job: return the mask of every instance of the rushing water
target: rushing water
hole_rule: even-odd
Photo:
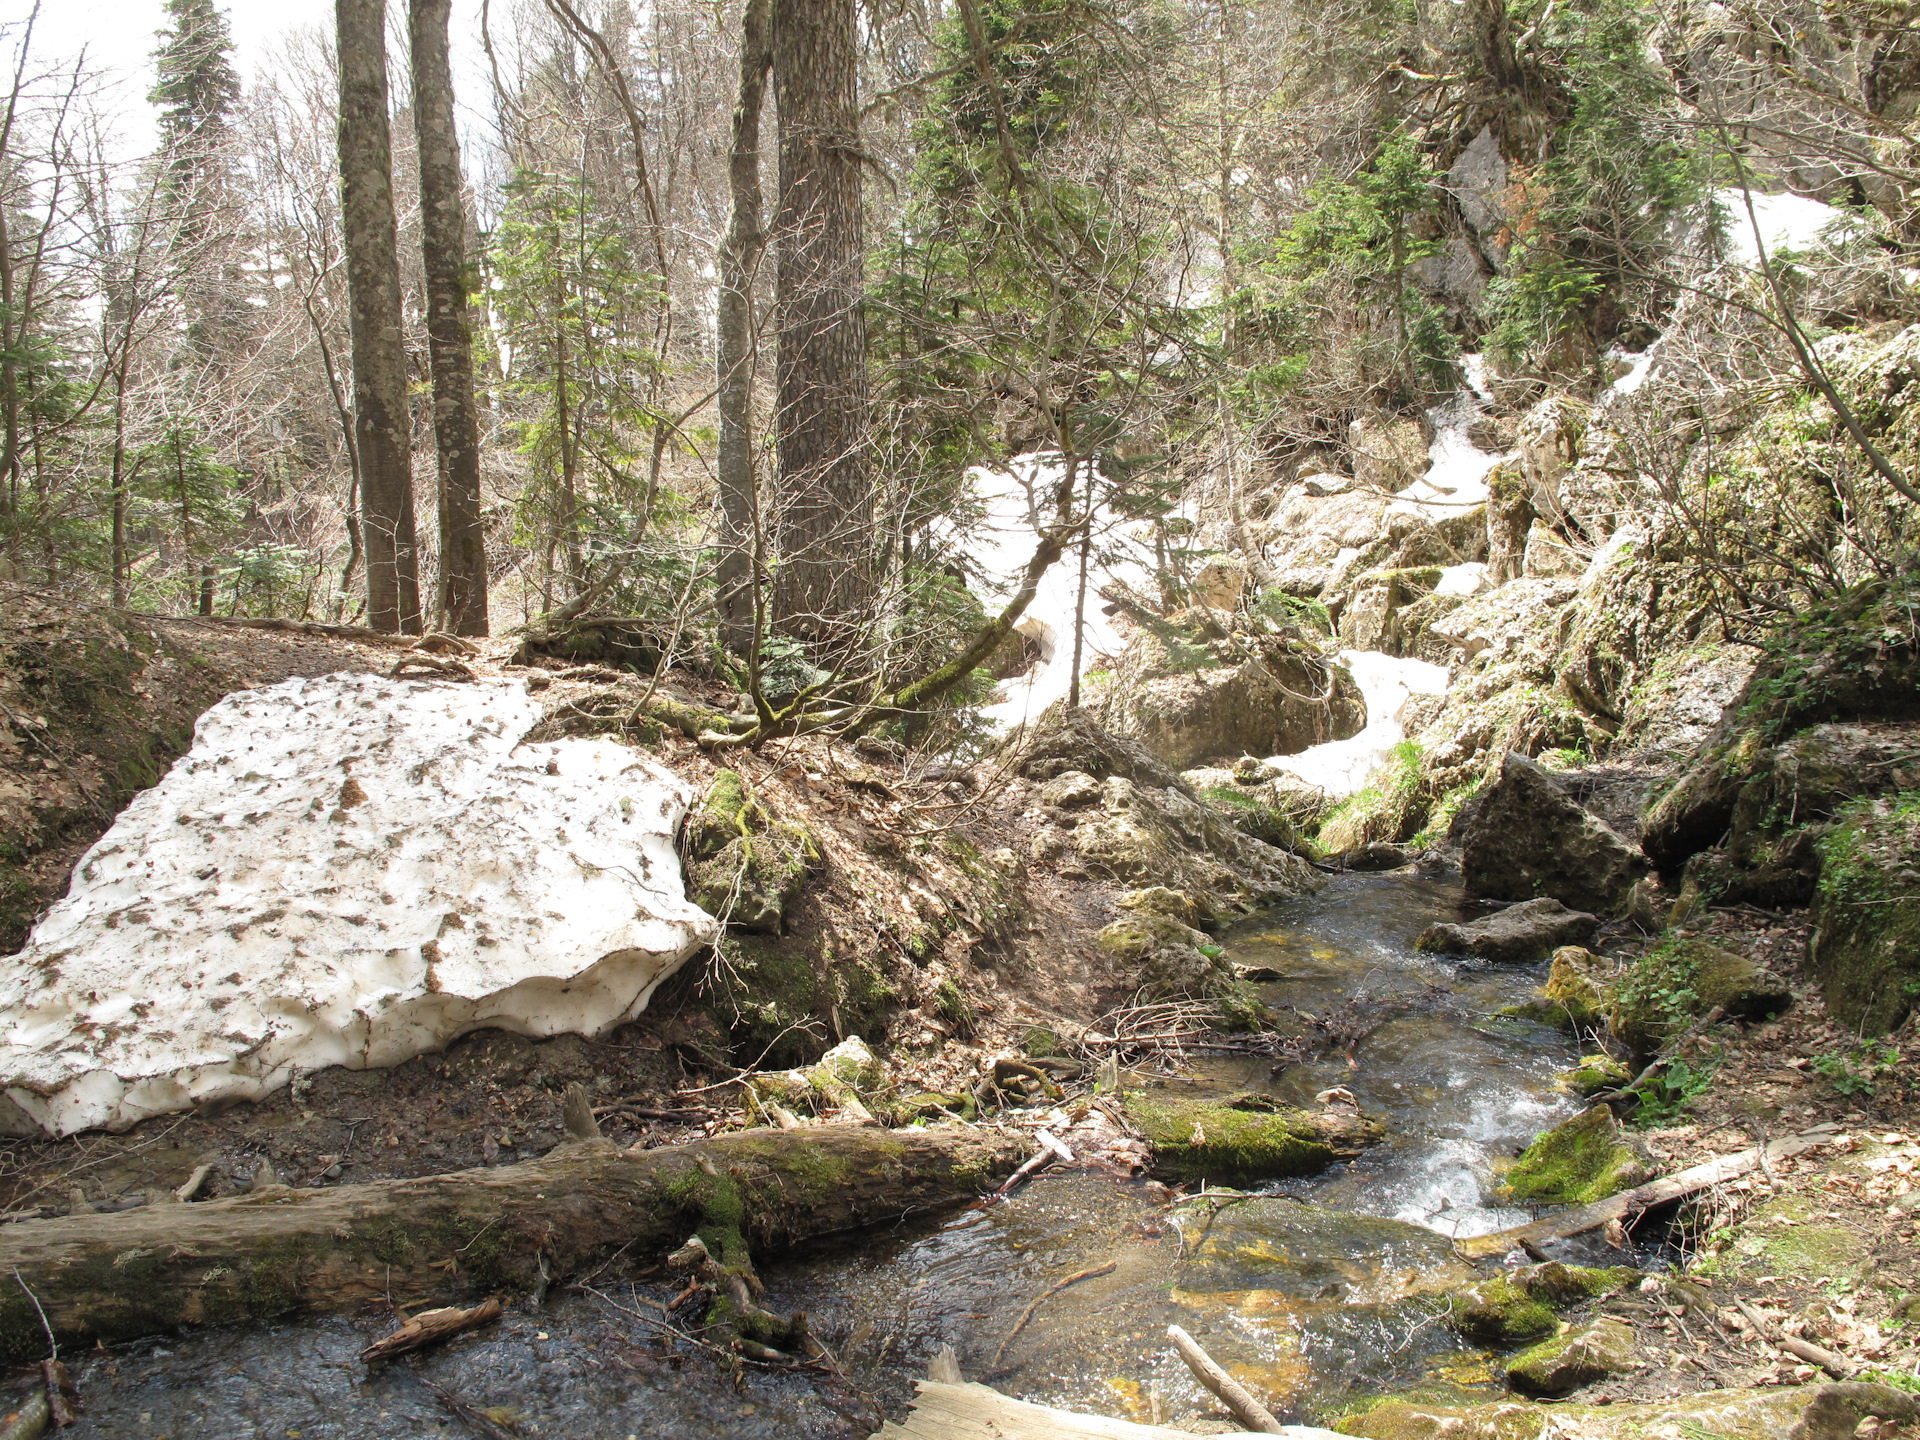
[[[1483,1232],[1524,1217],[1490,1199],[1493,1165],[1572,1107],[1551,1081],[1574,1052],[1554,1030],[1491,1017],[1540,981],[1537,970],[1475,966],[1415,952],[1411,940],[1429,921],[1461,912],[1453,887],[1402,876],[1338,876],[1318,895],[1262,914],[1222,938],[1234,959],[1280,971],[1264,998],[1362,1037],[1277,1066],[1270,1057],[1192,1057],[1173,1084],[1187,1094],[1264,1090],[1295,1104],[1342,1084],[1388,1123],[1389,1141],[1353,1163],[1269,1189],[1353,1214],[1330,1223],[1285,1199],[1168,1208],[1150,1186],[1081,1174],[1042,1177],[1007,1202],[824,1245],[765,1269],[770,1307],[805,1310],[850,1377],[848,1388],[751,1369],[738,1390],[682,1344],[661,1345],[660,1287],[611,1285],[598,1295],[562,1295],[422,1357],[420,1375],[528,1435],[802,1437],[862,1434],[878,1420],[860,1393],[897,1406],[942,1344],[954,1345],[969,1376],[1039,1401],[1145,1420],[1155,1389],[1170,1417],[1207,1406],[1163,1338],[1167,1323],[1181,1323],[1282,1412],[1313,1416],[1352,1392],[1416,1384],[1454,1387],[1490,1381],[1483,1359],[1458,1347],[1423,1294],[1457,1278],[1445,1236]],[[462,1432],[444,1405],[403,1363],[369,1377],[354,1354],[390,1323],[375,1315],[208,1332],[79,1358],[75,1369],[91,1409],[75,1436],[364,1438]],[[1114,1268],[1050,1296],[1010,1341],[1023,1310],[1057,1281],[1111,1262]],[[1414,1221],[1435,1233],[1407,1232],[1364,1216]]]

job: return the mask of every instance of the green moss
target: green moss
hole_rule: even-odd
[[[1447,1324],[1474,1343],[1494,1345],[1514,1344],[1552,1331],[1557,1323],[1552,1308],[1501,1275],[1453,1293]]]
[[[1920,872],[1920,791],[1907,790],[1881,799],[1859,801],[1841,810],[1834,827],[1818,842],[1823,864],[1813,907],[1816,931],[1809,953],[1830,1012],[1838,1022],[1866,1036],[1880,1036],[1897,1028],[1920,1003],[1920,882],[1913,877]]]
[[[1647,1171],[1624,1138],[1610,1110],[1598,1104],[1536,1138],[1503,1177],[1505,1191],[1513,1200],[1525,1204],[1579,1205],[1594,1202],[1644,1181]]]
[[[1157,1166],[1169,1173],[1187,1179],[1245,1180],[1310,1175],[1323,1169],[1336,1158],[1304,1112],[1285,1109],[1239,1109],[1220,1102],[1170,1099],[1164,1096],[1143,1096],[1128,1100],[1128,1113],[1154,1149]]]
[[[1635,1362],[1632,1331],[1623,1323],[1612,1319],[1601,1319],[1540,1342],[1517,1354],[1508,1365],[1508,1384],[1530,1394],[1559,1394],[1632,1368]]]
[[[1585,1097],[1626,1084],[1632,1077],[1628,1067],[1608,1054],[1582,1056],[1577,1067],[1560,1075],[1561,1082],[1578,1095]]]

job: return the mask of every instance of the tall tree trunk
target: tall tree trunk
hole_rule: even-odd
[[[720,422],[717,479],[721,512],[720,552],[716,581],[716,601],[723,645],[742,655],[750,648],[754,621],[752,570],[756,504],[752,402],[756,337],[753,300],[754,281],[764,249],[759,158],[759,137],[766,76],[771,63],[772,0],[748,0],[742,26],[739,93],[733,117],[728,172],[731,207],[728,227],[718,251],[717,381]]]
[[[820,663],[843,664],[850,658],[870,619],[872,501],[867,437],[866,334],[862,305],[863,224],[856,100],[856,40],[854,0],[775,0],[773,71],[780,129],[779,202],[777,229],[779,475],[775,534],[779,559],[774,588],[775,622],[784,632],[801,639]]]
[[[341,176],[343,227],[349,290],[356,442],[361,462],[361,496],[368,590],[367,625],[380,632],[418,634],[421,624],[397,242],[393,200],[384,30],[385,0],[335,0],[340,91],[338,145]]]
[[[448,51],[449,0],[409,0],[414,119],[419,155],[423,252],[439,478],[440,561],[439,600],[449,631],[463,637],[489,634],[486,559],[480,512],[478,425],[474,388],[462,177]]]

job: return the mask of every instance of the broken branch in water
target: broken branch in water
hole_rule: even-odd
[[[1171,1324],[1166,1332],[1182,1359],[1199,1382],[1218,1398],[1248,1430],[1260,1433],[1281,1433],[1282,1428],[1277,1419],[1206,1353],[1181,1326]]]
[[[358,1358],[369,1364],[424,1347],[497,1320],[503,1312],[498,1299],[489,1298],[477,1306],[466,1309],[447,1307],[424,1311],[407,1320],[398,1329],[362,1350]]]
[[[993,1369],[998,1370],[1006,1349],[1020,1333],[1045,1301],[1067,1288],[1081,1281],[1111,1273],[1115,1270],[1117,1262],[1110,1261],[1101,1265],[1082,1270],[1055,1283],[1029,1302],[1016,1322],[997,1348],[991,1363]]]

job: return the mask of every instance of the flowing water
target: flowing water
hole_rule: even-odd
[[[764,1270],[771,1308],[804,1308],[851,1378],[847,1389],[753,1369],[735,1390],[702,1358],[660,1343],[659,1286],[608,1285],[599,1295],[563,1295],[423,1357],[420,1375],[528,1435],[798,1437],[861,1434],[877,1420],[855,1391],[898,1406],[941,1345],[953,1344],[967,1373],[1027,1399],[1145,1420],[1153,1389],[1173,1417],[1207,1405],[1163,1338],[1166,1324],[1179,1322],[1282,1413],[1312,1417],[1350,1394],[1408,1385],[1469,1387],[1492,1380],[1483,1357],[1462,1349],[1440,1323],[1434,1293],[1462,1277],[1446,1237],[1484,1232],[1526,1217],[1491,1199],[1494,1164],[1573,1107],[1551,1082],[1574,1052],[1556,1031],[1492,1016],[1540,981],[1537,969],[1479,967],[1414,951],[1411,940],[1430,921],[1463,913],[1453,887],[1412,877],[1347,875],[1313,897],[1265,912],[1221,938],[1235,960],[1280,972],[1262,991],[1310,1036],[1325,1034],[1296,1011],[1333,1026],[1343,1038],[1295,1062],[1245,1056],[1191,1057],[1181,1077],[1147,1081],[1198,1094],[1259,1090],[1308,1106],[1318,1091],[1341,1084],[1388,1123],[1388,1143],[1316,1177],[1268,1186],[1275,1199],[1215,1197],[1169,1209],[1149,1186],[1080,1173],[1040,1178],[1009,1201],[823,1245]],[[354,1354],[389,1323],[373,1315],[186,1336],[81,1358],[75,1369],[92,1411],[75,1436],[343,1438],[463,1432],[441,1401],[402,1364],[369,1378]],[[1024,1309],[1061,1279],[1111,1263],[1113,1268],[1047,1297],[1010,1340]]]

